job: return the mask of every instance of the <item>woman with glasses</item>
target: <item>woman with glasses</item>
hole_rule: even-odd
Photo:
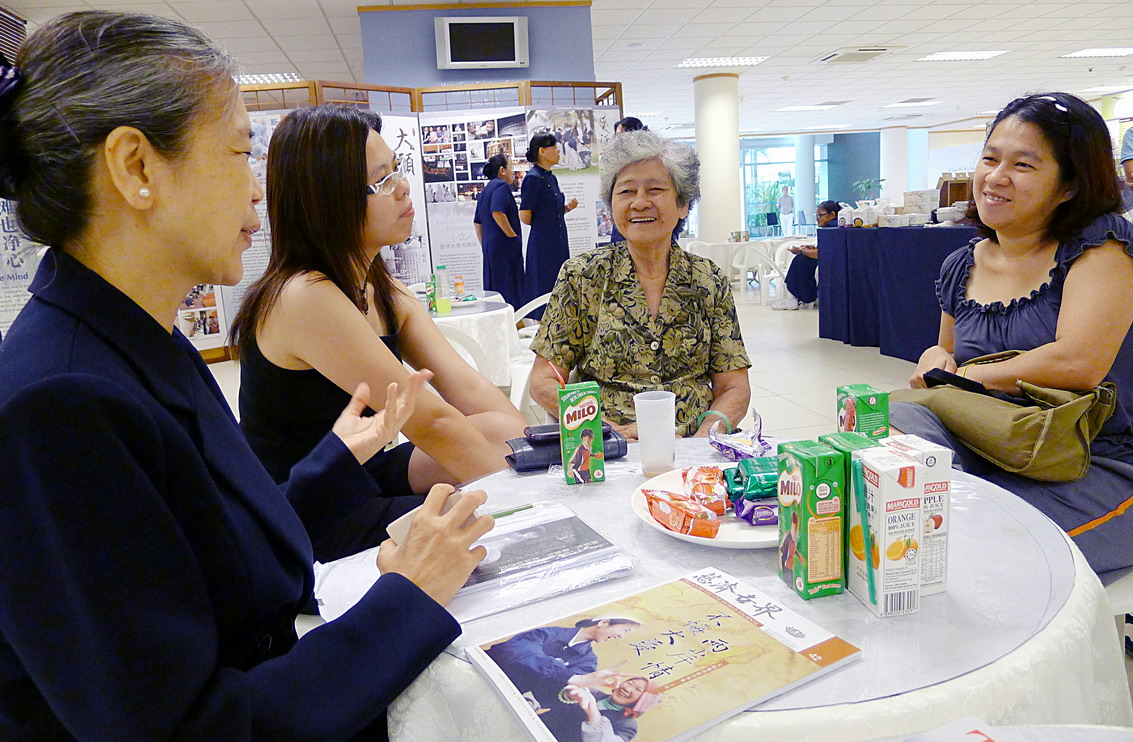
[[[483,254],[483,282],[486,290],[498,291],[506,302],[517,308],[523,304],[523,290],[524,272],[518,208],[511,191],[516,175],[507,155],[497,154],[490,157],[483,169],[484,175],[489,181],[477,201],[474,223],[477,236],[481,243]]]
[[[268,153],[267,197],[273,250],[265,274],[247,291],[231,331],[241,359],[240,422],[254,451],[277,482],[285,480],[354,386],[364,380],[377,390],[409,378],[402,361],[417,369],[431,369],[437,394],[423,394],[403,430],[410,442],[380,453],[365,464],[382,491],[314,541],[315,558],[325,562],[381,543],[388,523],[421,502],[420,494],[439,482],[458,483],[504,468],[508,439],[522,436],[525,421],[500,390],[466,363],[439,332],[421,302],[389,272],[379,254],[382,246],[400,244],[410,235],[414,212],[407,180],[401,175],[394,153],[380,134],[381,118],[375,113],[337,106],[320,106],[290,112],[274,131]]]
[[[936,367],[963,375],[997,392],[1018,395],[1017,381],[1066,390],[1089,390],[1105,380],[1117,384],[1117,407],[1091,446],[1091,464],[1085,476],[1074,482],[1054,483],[1033,480],[1004,471],[967,450],[926,407],[896,402],[890,408],[893,427],[948,445],[955,453],[956,466],[1011,490],[1046,514],[1070,535],[1103,580],[1133,565],[1133,400],[1133,304],[1128,297],[1133,281],[1133,226],[1116,214],[1121,204],[1109,134],[1104,121],[1095,109],[1072,94],[1052,93],[1015,99],[998,114],[990,128],[973,178],[973,200],[968,213],[983,234],[945,259],[936,290],[942,310],[938,344],[924,351],[909,384],[923,388],[925,372]],[[1004,361],[957,368],[977,356],[1008,350],[1024,351]]]

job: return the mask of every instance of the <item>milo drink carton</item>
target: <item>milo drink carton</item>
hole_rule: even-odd
[[[842,593],[844,588],[843,530],[846,505],[845,499],[844,454],[814,440],[781,443],[778,448],[779,554],[779,570],[781,578],[805,599]]]
[[[425,284],[425,289],[427,308],[429,312],[437,312],[437,299],[438,297],[436,275],[432,274],[429,279]]]
[[[604,481],[604,457],[600,395],[598,383],[591,381],[569,384],[560,389],[558,394],[561,450],[565,480],[567,484],[578,484]]]
[[[889,433],[889,417],[888,394],[867,384],[837,386],[838,424],[838,432],[857,432],[875,440],[887,437]]]

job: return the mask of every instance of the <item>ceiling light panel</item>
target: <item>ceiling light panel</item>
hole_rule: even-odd
[[[769,57],[690,57],[681,62],[677,67],[688,68],[727,67],[736,67],[753,66],[767,60]]]
[[[1008,49],[999,51],[962,51],[938,52],[918,59],[918,61],[926,62],[945,61],[969,61],[984,60],[992,58],[1008,53]]]
[[[1062,58],[1089,58],[1112,57],[1121,57],[1133,55],[1133,47],[1121,47],[1119,48],[1089,48],[1063,55]]]

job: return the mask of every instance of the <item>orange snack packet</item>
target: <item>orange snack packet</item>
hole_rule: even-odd
[[[659,490],[643,489],[642,491],[647,500],[651,514],[657,522],[672,531],[705,538],[712,538],[717,535],[721,522],[717,514],[708,508],[689,499],[686,495]]]
[[[719,466],[699,466],[685,469],[682,473],[686,493],[690,499],[708,508],[718,515],[723,515],[728,507],[727,487],[723,471]]]

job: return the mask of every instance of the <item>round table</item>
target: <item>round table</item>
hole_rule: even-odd
[[[482,300],[471,304],[464,304],[454,301],[451,313],[445,314],[429,313],[436,323],[458,329],[471,337],[484,351],[485,358],[484,367],[477,369],[496,386],[507,387],[511,384],[510,361],[520,350],[513,307],[501,301]],[[471,355],[458,345],[453,344],[459,354],[471,363]]]
[[[709,565],[725,570],[790,603],[794,610],[863,649],[863,660],[726,721],[698,737],[709,740],[857,740],[930,729],[970,713],[992,724],[1132,724],[1130,695],[1104,590],[1076,547],[1050,520],[1013,494],[959,471],[954,478],[948,591],[923,598],[919,614],[877,619],[851,593],[803,602],[777,576],[776,549],[726,550],[681,542],[641,522],[630,510],[629,496],[643,480],[634,444],[625,460],[608,462],[606,483],[567,487],[559,475],[500,472],[468,486],[486,489],[493,510],[542,499],[560,501],[639,561],[634,575],[467,623],[458,644],[436,659],[389,710],[391,740],[490,739],[505,742],[526,739],[518,723],[459,650],[625,595]],[[678,440],[677,463],[681,466],[724,460],[701,439]]]

